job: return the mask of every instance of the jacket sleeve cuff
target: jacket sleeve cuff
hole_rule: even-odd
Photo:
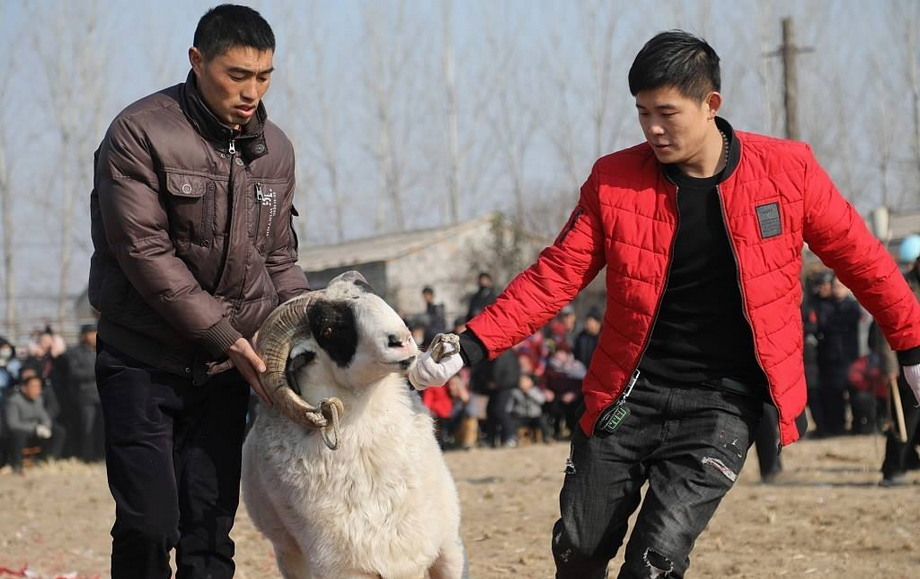
[[[242,335],[232,326],[227,318],[222,318],[219,322],[207,330],[203,335],[202,340],[206,348],[211,355],[215,357],[220,357],[226,354],[229,349]]]
[[[468,329],[460,334],[460,353],[465,365],[470,366],[477,364],[486,358],[487,350],[477,336],[470,330]]]
[[[908,350],[898,351],[897,354],[898,361],[901,366],[910,366],[920,364],[920,347],[916,347]]]

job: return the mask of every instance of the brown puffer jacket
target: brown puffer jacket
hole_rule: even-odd
[[[94,188],[91,197],[92,236],[95,249],[90,268],[89,301],[101,314],[98,329],[100,339],[145,364],[204,381],[206,361],[222,358],[240,336],[250,337],[277,304],[308,289],[306,277],[296,264],[297,240],[293,228],[294,153],[289,139],[268,119],[262,104],[250,122],[237,133],[222,125],[202,102],[192,72],[187,81],[144,98],[125,109],[115,118],[95,156]]]

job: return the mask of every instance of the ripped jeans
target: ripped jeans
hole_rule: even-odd
[[[743,464],[762,414],[763,400],[697,385],[676,385],[640,377],[625,404],[629,413],[610,434],[603,432],[589,438],[578,428],[573,438],[564,482],[560,495],[561,518],[554,525],[552,543],[557,578],[603,579],[608,565],[622,545],[630,516],[640,504],[642,487],[648,482],[648,488],[625,550],[625,560],[617,578],[682,578],[689,565],[689,556],[696,540],[710,520],[723,497],[732,486]]]

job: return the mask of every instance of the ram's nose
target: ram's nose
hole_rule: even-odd
[[[415,355],[420,351],[411,333],[407,329],[406,333],[390,334],[387,337],[387,344],[389,348],[398,349],[405,348],[410,354]]]

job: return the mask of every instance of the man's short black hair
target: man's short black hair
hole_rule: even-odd
[[[681,30],[671,30],[658,34],[648,41],[638,53],[629,71],[628,78],[630,91],[633,96],[642,91],[674,86],[683,96],[702,102],[710,92],[719,91],[721,86],[719,58],[714,49],[702,38]]]
[[[259,51],[275,50],[275,37],[269,24],[258,12],[246,6],[230,4],[222,4],[211,9],[200,18],[194,35],[193,44],[207,61],[224,53],[230,49],[238,46],[254,48]]]

